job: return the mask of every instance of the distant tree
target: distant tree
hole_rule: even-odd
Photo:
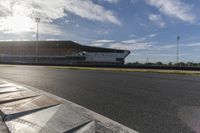
[[[151,62],[147,62],[149,63],[146,63],[143,65],[148,66],[154,66],[155,64]]]
[[[163,63],[161,62],[156,62],[156,65],[159,66],[163,66]]]
[[[193,62],[187,62],[187,66],[190,67],[194,66],[193,65]]]
[[[169,61],[168,66],[173,66],[173,64],[174,63],[170,62]]]
[[[200,69],[200,63],[197,63],[197,65]]]
[[[126,64],[128,65],[132,65],[130,66],[135,65],[143,65],[137,61],[136,62],[128,63]]]
[[[140,65],[141,63],[140,64],[137,60],[134,64],[136,65]]]
[[[180,66],[184,67],[185,66],[187,65],[183,62],[180,62],[179,65]]]
[[[159,61],[155,63],[147,62],[149,63],[144,63],[144,64],[137,61],[136,62],[128,63],[125,65],[134,66],[148,66],[146,67],[151,66],[169,66],[184,67],[199,67],[200,69],[200,63],[189,62],[185,63],[185,62],[174,63],[170,62],[167,64],[163,63],[160,61]]]

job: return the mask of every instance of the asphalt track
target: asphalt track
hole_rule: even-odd
[[[123,124],[141,133],[187,133],[200,132],[200,77],[177,75],[159,74],[135,72],[124,72],[102,71],[72,70],[50,69],[46,67],[26,66],[18,66],[14,67],[8,66],[0,66],[0,78],[6,79],[14,81],[38,88],[69,100],[103,115]]]

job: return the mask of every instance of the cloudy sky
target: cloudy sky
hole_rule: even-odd
[[[127,62],[133,62],[137,61],[144,62],[148,59],[153,62],[159,61],[168,62],[170,61],[175,62],[176,58],[176,39],[178,34],[180,37],[180,60],[185,62],[189,61],[200,62],[200,0],[0,0],[0,40],[35,40],[36,38],[35,32],[36,28],[35,17],[40,17],[41,21],[39,26],[40,36],[40,40],[72,40],[85,45],[98,46],[110,48],[117,48],[131,50],[132,54],[127,58]]]

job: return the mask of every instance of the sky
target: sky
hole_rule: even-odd
[[[85,45],[130,50],[131,54],[127,57],[126,62],[146,62],[148,57],[149,62],[156,62],[161,61],[166,63],[171,62],[176,62],[177,36],[180,36],[179,49],[179,55],[180,61],[187,62],[200,62],[200,0],[0,0],[0,40],[36,40],[36,23],[35,18],[38,16],[41,20],[39,24],[39,40],[71,40]]]

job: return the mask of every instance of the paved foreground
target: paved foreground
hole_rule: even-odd
[[[177,75],[157,74],[144,73],[128,72],[96,71],[68,70],[62,70],[50,69],[46,67],[19,66],[15,67],[0,67],[0,78],[18,82],[41,89],[48,92],[64,98],[68,100],[90,109],[125,125],[139,132],[165,133],[174,132],[178,133],[183,132],[185,133],[200,132],[200,78],[198,77]]]
[[[111,132],[120,133],[138,133],[118,123],[85,108],[75,104],[71,102],[56,96],[37,89],[35,88],[20,84],[13,83],[2,80],[0,80],[0,112],[1,110],[0,119],[0,132],[3,133],[113,133]]]

